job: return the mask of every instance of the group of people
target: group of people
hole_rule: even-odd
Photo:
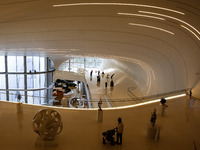
[[[100,85],[99,83],[101,79],[100,75],[100,71],[96,72],[98,73],[97,78],[97,86],[101,86]],[[112,87],[114,87],[113,77],[115,74],[115,73],[110,76],[111,80],[110,85]],[[105,82],[105,89],[107,89],[108,83],[108,82],[109,81]],[[90,72],[90,76],[91,78],[93,74],[93,70],[91,70]],[[102,71],[102,77],[105,75],[104,71]],[[108,80],[109,79],[109,75],[108,73],[106,77],[107,79]]]

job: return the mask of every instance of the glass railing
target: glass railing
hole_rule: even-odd
[[[56,98],[56,96],[48,97],[42,97],[30,95],[27,95],[27,97],[32,97],[33,99],[32,103],[29,102],[29,104],[42,105],[59,107],[74,108],[98,108],[98,105],[99,99],[90,99],[88,100],[80,96],[81,97],[76,97],[76,100],[74,100],[74,97],[66,96],[64,96],[59,99]],[[102,108],[110,108],[126,106],[132,105],[149,102],[161,99],[162,98],[172,97],[178,95],[188,94],[191,89],[182,89],[184,90],[170,91],[172,92],[163,93],[152,95],[147,96],[143,97],[128,98],[120,99],[111,99],[111,98],[108,93],[104,90],[105,99],[101,99],[102,103]],[[18,94],[9,94],[9,97],[13,97],[12,101],[10,98],[11,103],[12,102],[18,102],[17,95]],[[38,99],[46,99],[45,103],[41,103],[41,101],[36,100]],[[6,96],[6,92],[0,92],[0,94],[5,94]],[[20,95],[23,97],[26,95]],[[90,105],[90,107],[88,107],[86,106]],[[8,101],[6,100],[4,99],[4,101]],[[21,102],[24,103],[24,101]],[[81,105],[80,107],[78,106]],[[73,103],[72,101],[73,99]]]

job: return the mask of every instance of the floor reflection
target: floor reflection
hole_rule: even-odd
[[[23,113],[17,113],[17,116],[18,126],[21,131],[23,127],[22,123],[23,119]]]

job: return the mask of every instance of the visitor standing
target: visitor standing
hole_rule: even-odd
[[[192,91],[190,89],[190,99],[192,96]]]
[[[121,119],[122,118],[118,118],[118,126],[116,127],[117,131],[117,139],[116,143],[120,145],[122,144],[122,137],[124,126]],[[120,138],[120,143],[119,141]]]
[[[107,82],[105,82],[105,89],[107,89]]]
[[[90,75],[91,77],[93,73],[93,69],[92,71],[91,69]]]

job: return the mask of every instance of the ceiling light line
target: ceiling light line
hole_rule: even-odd
[[[200,40],[200,38],[192,31],[188,28],[182,25],[179,25],[184,28],[190,32],[199,40]]]
[[[164,10],[176,13],[183,15],[185,15],[185,13],[175,10],[163,7],[148,5],[140,4],[124,3],[72,3],[68,4],[61,4],[53,5],[53,7],[61,7],[74,6],[78,6],[93,5],[111,5],[126,6],[131,6],[140,7],[153,8],[157,9]]]
[[[142,24],[130,23],[129,24],[129,25],[138,26],[150,28],[159,30],[165,32],[166,32],[170,34],[174,35],[174,33],[170,31],[160,28],[152,26]]]
[[[133,16],[144,17],[156,19],[162,20],[166,20],[163,18],[152,16],[139,14],[125,13],[118,13],[116,14],[122,15]]]
[[[191,25],[184,21],[174,17],[162,14],[151,12],[143,11],[139,11],[140,13],[151,14],[165,17],[173,19],[183,23],[187,25],[197,32],[199,35],[200,33],[196,28],[195,28]]]

